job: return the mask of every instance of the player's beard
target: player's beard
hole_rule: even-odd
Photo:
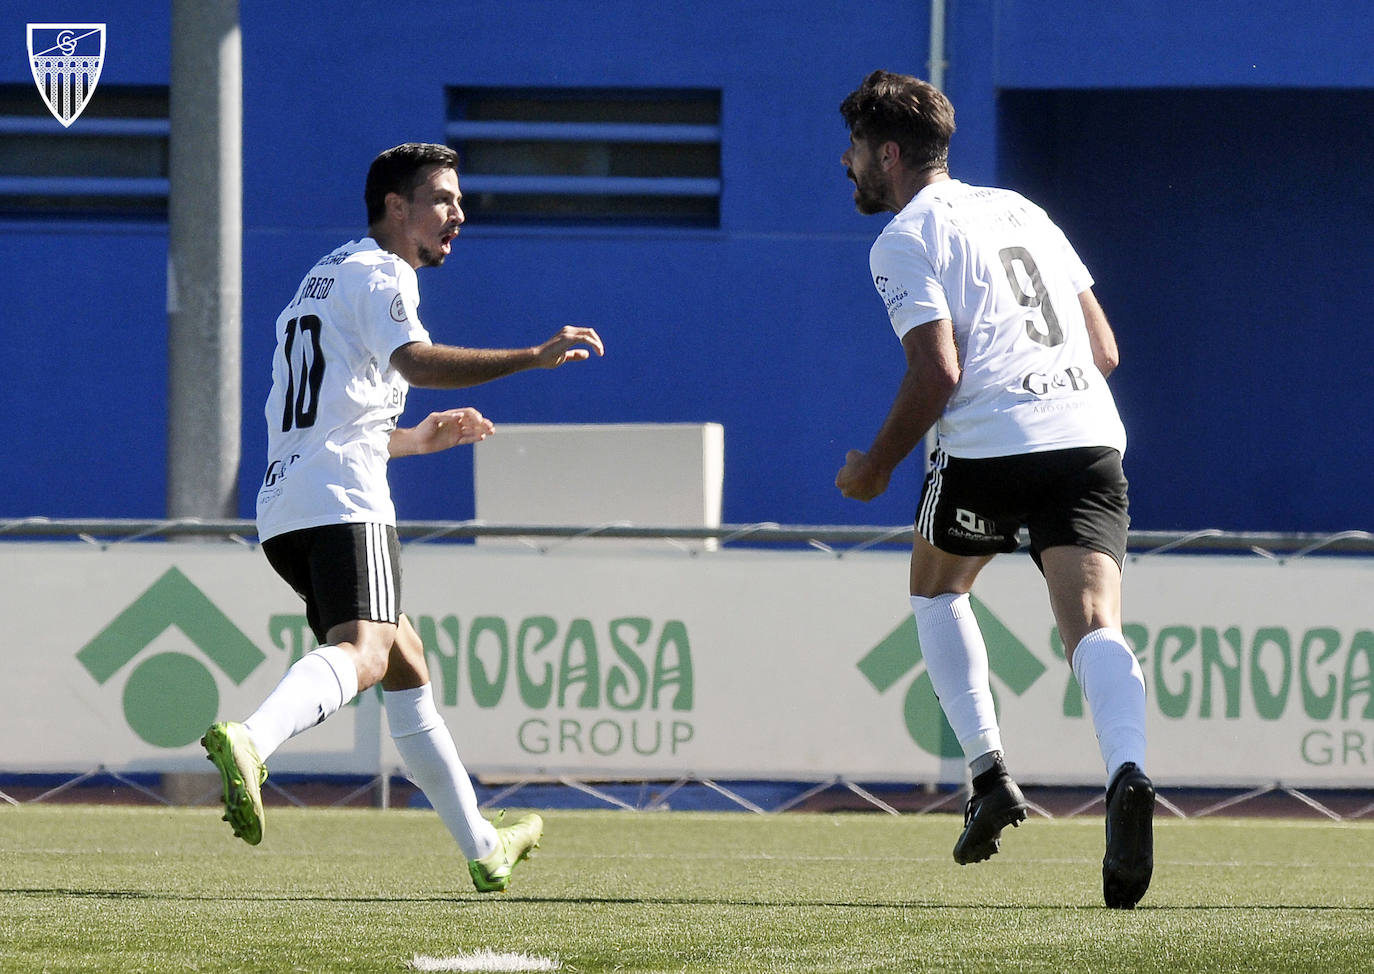
[[[417,251],[418,256],[421,261],[423,266],[432,267],[441,267],[445,260],[447,255],[439,251],[431,249],[423,245],[419,245]]]
[[[871,215],[886,211],[889,207],[885,199],[881,180],[870,173],[860,174],[851,169],[848,176],[855,184],[854,202],[857,210],[862,214]]]

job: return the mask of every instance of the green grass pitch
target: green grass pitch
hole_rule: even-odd
[[[1004,836],[1003,853],[986,863],[959,868],[949,854],[960,823],[953,815],[809,814],[549,812],[542,850],[518,869],[509,894],[481,896],[472,891],[456,848],[432,812],[270,808],[264,845],[253,849],[234,839],[213,809],[31,805],[0,810],[0,972],[43,972],[405,972],[413,956],[449,957],[488,949],[557,959],[566,972],[1206,972],[1367,972],[1374,968],[1374,825],[1255,819],[1158,820],[1155,885],[1135,912],[1106,911],[1100,900],[1101,818],[1029,822]]]

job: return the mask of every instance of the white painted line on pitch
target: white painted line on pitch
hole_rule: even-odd
[[[475,952],[440,958],[416,954],[409,965],[416,971],[429,972],[527,972],[556,971],[561,969],[561,964],[557,959],[515,952],[496,953],[489,949],[485,948]]]

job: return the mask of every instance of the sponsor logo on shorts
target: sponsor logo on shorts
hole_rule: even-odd
[[[955,513],[955,517],[958,527],[951,527],[950,533],[958,536],[974,538],[990,538],[998,536],[994,524],[981,516],[966,509],[958,508]]]

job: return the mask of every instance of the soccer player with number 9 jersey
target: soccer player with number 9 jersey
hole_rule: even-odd
[[[875,71],[840,106],[851,140],[842,157],[860,213],[896,213],[870,250],[870,272],[908,362],[893,404],[867,451],[850,450],[835,482],[844,496],[866,502],[885,491],[893,470],[934,428],[937,442],[917,510],[910,574],[910,600],[929,677],[970,765],[973,786],[953,856],[961,864],[987,860],[999,850],[1002,830],[1026,819],[1027,803],[1008,770],[989,686],[987,652],[968,597],[979,571],[998,553],[1016,550],[1022,527],[1028,530],[1031,556],[1042,572],[1067,657],[1089,705],[1106,770],[1107,804],[1103,891],[1107,907],[1132,909],[1148,889],[1153,867],[1153,784],[1145,774],[1145,687],[1140,667],[1121,630],[1121,571],[1127,540],[1127,484],[1121,465],[1127,439],[1106,381],[1118,358],[1114,335],[1091,289],[1092,278],[1062,232],[1039,206],[1010,190],[968,185],[950,177],[947,164],[955,110],[941,91],[911,76]]]

